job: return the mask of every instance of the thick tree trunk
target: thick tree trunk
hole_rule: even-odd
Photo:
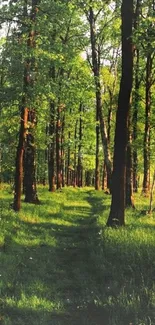
[[[19,133],[19,137],[17,150],[16,154],[15,171],[15,184],[14,197],[13,208],[15,211],[19,211],[21,206],[21,194],[22,190],[23,172],[23,159],[25,142],[27,126],[28,114],[28,109],[27,109],[24,104],[21,109],[20,129]]]
[[[24,163],[24,186],[25,202],[33,203],[37,204],[39,203],[36,186],[36,165],[35,167],[36,153],[35,140],[34,131],[36,124],[36,112],[34,108],[29,108],[28,115],[28,123],[29,127],[27,131],[25,146]],[[27,44],[28,51],[30,51],[36,47],[36,39],[35,41],[36,34],[35,25],[36,15],[38,8],[37,9],[38,0],[32,0],[32,4],[31,21],[30,30],[28,39]],[[33,87],[35,80],[33,74],[36,70],[35,57],[30,58],[26,61],[27,68],[26,83],[27,81],[28,89],[27,96],[32,100]]]
[[[114,147],[114,160],[113,164],[112,187],[112,199],[109,217],[107,223],[108,226],[121,226],[125,225],[125,176],[126,158],[127,136],[127,126],[128,116],[130,104],[130,98],[132,87],[133,62],[133,58],[132,33],[133,11],[133,0],[123,0],[121,9],[122,23],[122,73],[118,103],[118,108],[116,118],[115,142]]]
[[[48,149],[48,170],[49,186],[49,190],[50,192],[54,192],[55,190],[55,103],[52,101],[51,100],[50,107],[50,118],[49,131],[50,143]]]
[[[147,57],[146,68],[146,94],[145,113],[145,121],[144,140],[144,153],[143,151],[144,157],[144,170],[143,187],[142,191],[146,196],[149,195],[150,187],[150,123],[151,103],[151,82],[152,64],[152,60],[151,53],[148,53]]]
[[[35,159],[36,153],[34,139],[33,133],[31,134],[29,129],[29,133],[26,136],[25,146],[24,163],[24,186],[25,202],[34,203],[36,204],[39,203],[36,187],[36,174]],[[33,123],[34,121],[34,115],[33,117],[34,112],[32,110],[28,112],[28,123]],[[32,119],[31,119],[29,115],[30,115],[31,113]]]

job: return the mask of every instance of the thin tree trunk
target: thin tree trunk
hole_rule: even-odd
[[[137,126],[138,116],[139,98],[139,88],[140,84],[139,79],[139,51],[137,48],[136,53],[136,58],[135,77],[135,94],[134,98],[133,115],[133,145],[134,143],[133,148],[133,188],[134,192],[138,192],[138,174],[137,176],[138,163],[137,144],[136,145],[137,137]]]
[[[98,190],[100,189],[100,167],[99,152],[100,136],[99,138],[100,133],[99,122],[99,118],[98,105],[97,103],[96,112],[96,156],[95,173],[95,189]],[[99,101],[98,94],[96,92],[96,100],[98,104]]]
[[[133,190],[134,192],[138,192],[138,173],[137,175],[138,163],[137,144],[137,128],[138,114],[138,110],[140,97],[139,93],[140,89],[139,70],[139,58],[140,60],[139,50],[137,47],[135,50],[135,61],[136,59],[135,66],[135,84],[134,97],[133,116],[132,120],[133,128],[133,136],[132,134],[133,140]],[[140,10],[141,0],[137,0],[136,7],[134,23],[134,31],[137,31],[139,27],[139,22]]]
[[[61,108],[60,103],[57,108],[57,113],[56,130],[56,161],[57,177],[57,189],[61,189],[62,187],[62,179],[61,162]]]
[[[67,171],[67,181],[66,179],[67,186],[71,185],[71,179],[70,175],[71,177],[70,172],[70,150],[71,152],[70,147],[70,145],[71,133],[69,129],[68,136],[68,145],[67,160],[67,169],[66,167]],[[72,112],[71,108],[70,107],[70,116]]]
[[[50,143],[48,149],[48,170],[49,186],[49,190],[50,192],[54,192],[55,190],[55,153],[56,155],[55,150],[55,103],[52,101],[51,100],[50,107],[50,118],[49,131]]]
[[[79,141],[78,152],[78,156],[77,173],[77,183],[78,187],[82,187],[83,185],[83,174],[82,157],[82,135],[83,137],[82,128],[82,118],[81,113],[82,115],[83,108],[82,104],[80,104],[79,109],[80,116],[79,125]]]
[[[131,116],[129,112],[128,123],[128,140],[126,156],[126,186],[125,205],[126,207],[130,207],[135,208],[134,204],[133,193],[133,167],[132,156],[133,158],[132,151],[132,145],[131,128]]]
[[[132,38],[133,8],[133,0],[123,0],[121,9],[122,25],[122,75],[121,79],[119,96],[118,101],[118,106],[116,118],[116,128],[115,133],[114,154],[113,171],[112,182],[112,199],[109,217],[107,223],[108,226],[121,226],[125,225],[125,174],[126,158],[127,136],[127,126],[128,116],[130,104],[130,99],[132,87],[133,63],[133,53]]]
[[[90,7],[89,10],[89,14],[90,34],[91,38],[92,58],[92,69],[94,74],[94,78],[96,90],[96,175],[95,188],[99,190],[99,148],[98,150],[99,144],[99,133],[101,130],[101,136],[104,154],[106,166],[108,182],[109,186],[111,185],[111,163],[109,146],[107,136],[106,124],[105,123],[102,110],[101,90],[100,77],[100,49],[98,45],[97,44],[96,34],[95,17],[94,12],[92,7]],[[99,128],[99,123],[100,125],[100,131]]]
[[[77,140],[77,133],[78,119],[75,124],[74,139],[75,143],[74,150],[74,177],[73,186],[76,187],[77,183],[77,142],[76,144]]]
[[[155,182],[155,171],[154,169],[152,184],[150,194],[150,202],[148,214],[151,214],[152,212],[153,198],[153,194]]]
[[[150,189],[150,123],[151,103],[151,80],[152,64],[152,60],[151,53],[148,53],[147,57],[146,68],[146,95],[145,114],[145,121],[144,140],[144,170],[143,187],[142,191],[146,197],[149,193]]]
[[[65,121],[65,110],[63,113],[62,122],[62,126],[61,141],[61,162],[62,178],[62,187],[65,187],[65,156],[64,143],[65,139],[64,137]]]

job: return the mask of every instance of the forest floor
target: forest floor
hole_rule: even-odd
[[[105,227],[109,212],[110,196],[105,194],[101,191],[98,192],[88,188],[83,189],[65,188],[61,192],[49,193],[47,188],[39,187],[39,196],[42,205],[36,206],[22,202],[22,210],[18,213],[13,212],[9,207],[13,196],[9,185],[1,185],[0,196],[0,325],[132,325],[155,325],[155,215],[147,216],[144,212],[147,208],[148,200],[137,195],[136,202],[136,210],[126,210],[126,227],[119,229],[112,229]]]

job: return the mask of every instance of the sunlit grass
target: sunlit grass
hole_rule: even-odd
[[[0,198],[0,291],[0,325],[27,325],[27,323],[35,325],[155,325],[155,238],[154,234],[155,226],[155,212],[150,216],[146,214],[149,203],[149,199],[144,198],[138,193],[135,198],[136,210],[126,209],[126,227],[119,229],[112,229],[105,227],[109,212],[110,200],[110,195],[106,195],[101,191],[97,192],[91,188],[80,189],[72,188],[65,188],[61,192],[49,193],[46,187],[39,187],[39,197],[41,201],[41,205],[26,204],[22,199],[22,210],[18,213],[13,212],[10,207],[13,196],[11,186],[1,183]]]

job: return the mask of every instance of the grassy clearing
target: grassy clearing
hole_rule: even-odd
[[[91,189],[80,189],[66,188],[61,192],[49,193],[46,188],[39,188],[39,196],[43,204],[38,206],[22,203],[22,210],[18,213],[14,213],[10,208],[12,194],[9,186],[5,185],[0,190],[0,224],[1,228],[0,237],[0,325],[62,325],[155,325],[155,214],[151,218],[140,212],[146,208],[147,201],[137,197],[137,211],[127,210],[127,227],[120,229],[110,229],[105,227],[109,211],[110,197],[101,192],[97,192]]]

